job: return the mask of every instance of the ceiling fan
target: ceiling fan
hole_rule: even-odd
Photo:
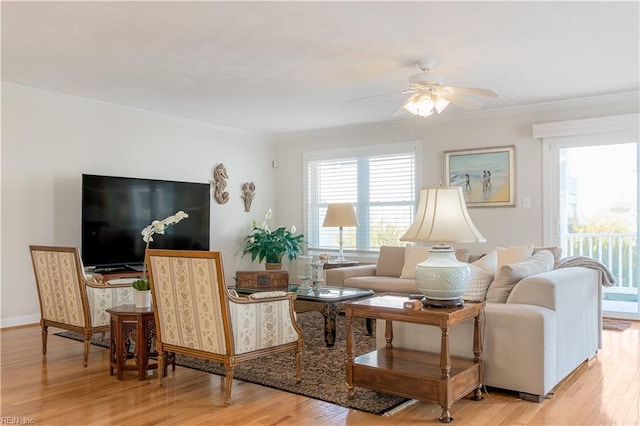
[[[431,71],[436,63],[435,58],[428,58],[416,61],[416,64],[423,72],[409,76],[409,89],[400,92],[411,95],[396,112],[404,110],[414,115],[425,117],[432,116],[434,109],[439,115],[450,103],[469,110],[476,110],[482,107],[482,103],[463,95],[491,97],[497,97],[496,93],[488,89],[447,86],[443,86],[443,76]],[[371,98],[376,96],[357,99],[359,100]]]

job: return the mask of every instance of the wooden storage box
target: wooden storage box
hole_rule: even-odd
[[[264,270],[260,271],[236,271],[236,288],[247,288],[268,289],[270,288],[287,290],[289,284],[288,271],[284,270]]]

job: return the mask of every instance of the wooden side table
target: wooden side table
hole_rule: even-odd
[[[110,375],[114,375],[114,368],[117,372],[117,379],[122,381],[125,370],[136,370],[138,374],[138,380],[145,380],[146,371],[150,369],[157,369],[157,362],[153,363],[149,361],[157,358],[155,351],[156,332],[153,308],[137,308],[133,305],[120,305],[106,310],[111,315],[110,346]],[[171,363],[175,371],[175,357],[169,353],[163,374],[166,375],[167,365]]]
[[[352,398],[355,393],[355,385],[404,397],[438,403],[442,409],[441,422],[446,423],[453,421],[450,412],[451,404],[473,391],[473,400],[482,400],[481,390],[482,382],[482,341],[480,325],[480,317],[486,303],[468,303],[460,307],[408,309],[403,308],[406,297],[385,295],[357,301],[343,303],[347,321],[347,348],[346,379],[349,389],[348,397]],[[393,336],[392,320],[440,327],[442,332],[440,353],[436,354],[402,348],[394,348],[392,344]],[[354,341],[352,325],[352,317],[376,318],[386,320],[385,336],[386,346],[364,355],[354,357]],[[449,346],[449,330],[454,324],[474,319],[473,359],[451,356]]]

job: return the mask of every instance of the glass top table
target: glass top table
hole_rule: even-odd
[[[304,289],[297,285],[288,285],[288,291],[295,293],[297,296],[294,302],[294,310],[299,313],[305,312],[316,311],[323,314],[325,321],[325,342],[327,346],[331,347],[335,344],[336,330],[336,318],[341,309],[341,302],[354,300],[374,295],[374,291],[370,289],[366,289],[343,287],[324,286],[316,288],[311,287]],[[284,291],[284,288],[274,289],[260,288],[244,288],[236,287],[235,289],[238,294],[250,294],[259,292],[279,290]],[[370,333],[371,324],[367,323],[367,328]]]
[[[350,300],[357,298],[373,295],[374,291],[370,289],[365,289],[345,287],[336,287],[328,286],[316,288],[311,287],[304,289],[296,285],[290,285],[288,291],[296,293],[298,299],[302,300],[321,301],[332,301],[334,302]]]

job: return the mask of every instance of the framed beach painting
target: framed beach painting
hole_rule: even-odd
[[[445,185],[462,187],[467,207],[492,207],[515,206],[515,173],[514,164],[515,146],[510,146],[489,148],[451,151],[445,152]]]

